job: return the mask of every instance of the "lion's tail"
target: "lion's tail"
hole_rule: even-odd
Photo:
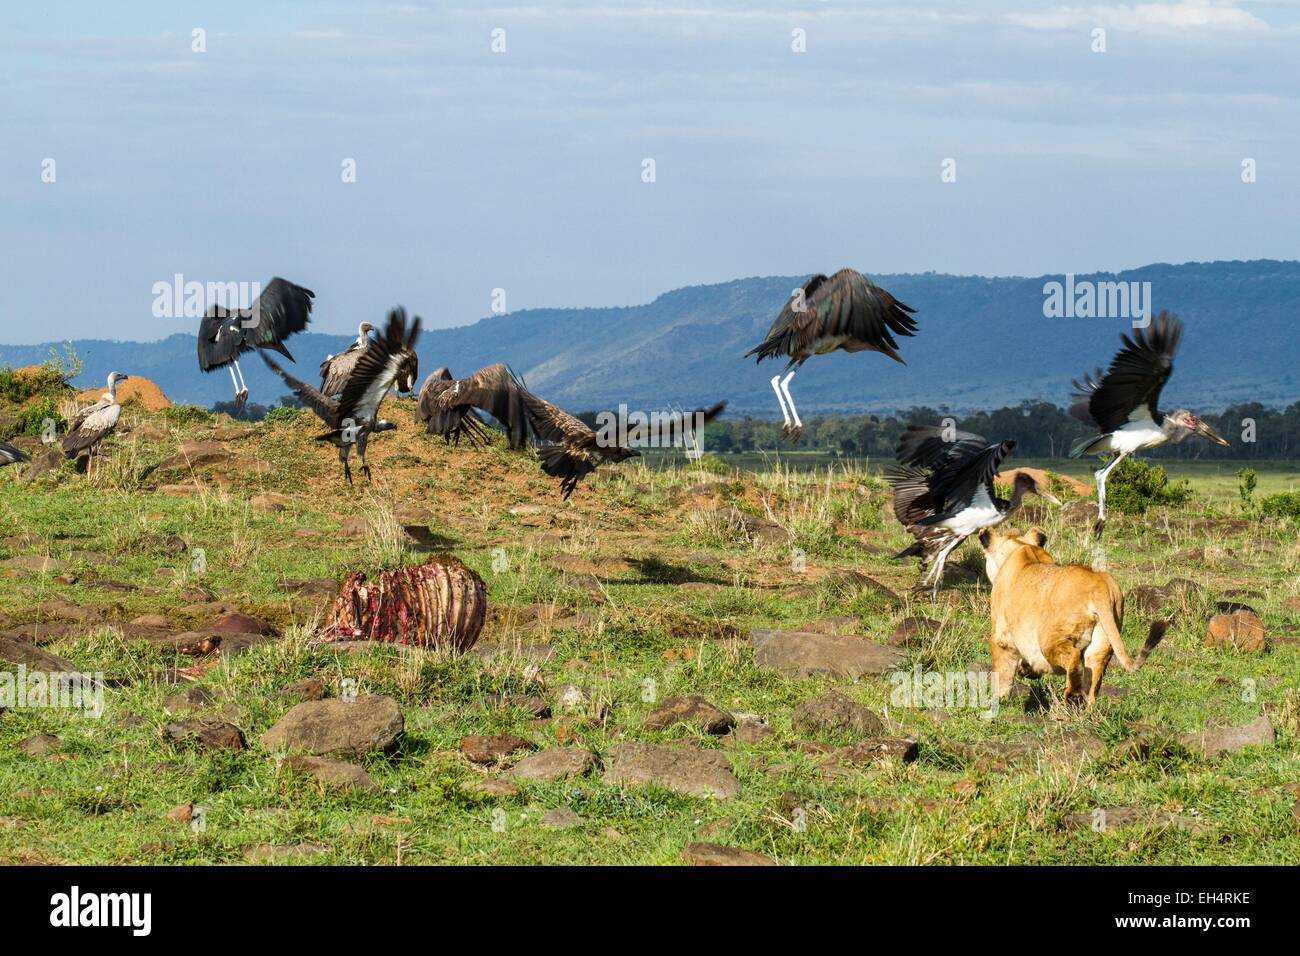
[[[1109,613],[1100,613],[1098,617],[1098,623],[1105,633],[1115,655],[1126,671],[1132,672],[1138,670],[1146,661],[1154,649],[1164,637],[1167,627],[1167,621],[1153,621],[1147,638],[1138,654],[1136,662],[1129,657],[1120,632],[1113,615]]]

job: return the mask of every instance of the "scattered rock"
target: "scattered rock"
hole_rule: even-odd
[[[1268,642],[1263,623],[1258,616],[1249,611],[1241,610],[1228,614],[1217,614],[1210,618],[1208,625],[1205,646],[1210,648],[1229,647],[1248,653],[1259,653],[1268,649]]]
[[[741,527],[755,545],[762,547],[782,547],[788,545],[792,539],[792,534],[778,524],[772,521],[741,513],[737,519]]]
[[[60,738],[51,734],[38,734],[21,740],[17,745],[18,749],[23,753],[30,756],[42,756],[62,749],[62,742]]]
[[[156,470],[161,471],[187,470],[193,467],[223,463],[233,458],[231,453],[222,443],[207,441],[187,441],[180,445],[177,454],[160,463]]]
[[[815,735],[822,733],[849,732],[864,736],[877,736],[885,733],[886,728],[882,720],[867,708],[838,693],[832,691],[818,698],[802,701],[794,710],[792,721],[793,729],[797,732]]]
[[[243,733],[239,728],[227,721],[213,718],[168,723],[165,729],[165,735],[177,745],[194,745],[212,749],[222,749],[239,750],[244,748],[246,743]]]
[[[17,577],[36,575],[53,575],[58,573],[64,568],[64,563],[49,556],[33,555],[17,555],[0,562],[0,566],[6,573],[14,572],[8,576]]]
[[[894,604],[900,602],[900,598],[894,591],[868,575],[854,569],[846,569],[829,574],[822,582],[823,585],[835,588],[852,593],[860,593],[869,592],[878,596],[888,603]]]
[[[285,495],[272,492],[256,495],[249,501],[253,510],[268,513],[274,513],[283,511],[292,503],[292,499]]]
[[[695,866],[776,866],[780,864],[766,856],[751,851],[705,842],[694,842],[687,845],[681,853],[681,858],[688,864]]]
[[[889,645],[895,647],[904,647],[913,646],[922,642],[927,638],[937,633],[940,629],[938,622],[923,618],[913,616],[905,618],[895,627],[886,640]]]
[[[1247,746],[1269,746],[1274,743],[1276,735],[1275,729],[1270,719],[1266,716],[1262,716],[1247,724],[1235,727],[1209,729],[1182,735],[1180,742],[1188,749],[1208,757],[1240,752]]]
[[[570,684],[557,689],[556,707],[562,712],[571,713],[583,710],[590,704],[590,696],[584,689]]]
[[[898,669],[906,661],[906,655],[899,649],[877,644],[864,638],[759,629],[750,631],[749,640],[754,649],[755,664],[761,668],[802,677],[828,676],[855,681],[865,675],[883,674]]]
[[[170,811],[167,816],[168,820],[175,823],[189,823],[192,821],[195,807],[192,802],[187,802],[177,806]]]
[[[277,692],[276,697],[291,698],[301,701],[317,701],[323,699],[326,695],[326,686],[320,678],[307,678],[292,683],[282,688]]]
[[[591,770],[595,763],[595,757],[590,751],[580,748],[569,748],[565,747],[544,750],[524,758],[509,771],[508,775],[514,779],[536,782],[551,782],[567,778],[583,776]]]
[[[393,699],[382,696],[364,696],[351,701],[332,699],[304,702],[296,705],[261,737],[263,745],[269,749],[282,749],[319,755],[387,752],[393,748],[404,731],[404,720],[400,707]]]
[[[499,778],[490,778],[480,781],[468,781],[461,786],[466,792],[480,794],[497,799],[507,799],[520,794],[520,788],[510,781]]]
[[[895,759],[904,762],[913,762],[919,754],[918,742],[907,738],[888,736],[877,736],[861,741],[837,751],[832,755],[831,760],[842,765],[862,766],[872,764],[885,759]]]
[[[72,664],[60,657],[39,648],[30,643],[7,636],[0,636],[0,661],[25,665],[30,672],[57,673],[66,674],[76,672],[76,668]]]
[[[291,770],[305,774],[314,779],[323,789],[376,791],[380,788],[364,769],[352,764],[322,757],[297,755],[286,758],[283,765]]]
[[[570,808],[555,808],[543,814],[540,821],[542,826],[552,829],[568,829],[580,826],[585,822],[583,818]]]
[[[735,718],[729,713],[720,709],[700,695],[666,698],[646,719],[644,725],[648,729],[663,730],[682,722],[706,733],[718,735],[725,734],[735,726]]]
[[[512,734],[502,733],[486,736],[473,735],[462,738],[459,743],[459,749],[470,762],[482,764],[492,763],[505,758],[520,750],[531,750],[537,748],[532,742]]]
[[[758,744],[774,736],[774,730],[759,719],[740,719],[729,736],[724,742],[735,745],[753,745]]]
[[[191,710],[201,709],[214,703],[216,699],[214,694],[206,688],[199,686],[192,686],[168,699],[164,705],[164,711],[169,715]]]
[[[1068,526],[1074,528],[1091,528],[1098,516],[1099,512],[1097,502],[1085,499],[1078,499],[1064,503],[1060,511],[1062,521]]]
[[[1106,808],[1098,808],[1090,812],[1069,814],[1062,820],[1066,829],[1085,829],[1100,833],[1113,832],[1138,826],[1165,826],[1197,833],[1207,832],[1213,828],[1208,822],[1189,815],[1181,815],[1149,808],[1121,806]]]
[[[691,747],[671,748],[637,742],[616,744],[611,750],[608,765],[602,779],[605,784],[619,786],[659,786],[683,795],[727,799],[739,794],[741,788],[724,754],[716,750],[704,750]]]

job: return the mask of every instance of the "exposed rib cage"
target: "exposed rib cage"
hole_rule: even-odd
[[[437,647],[464,652],[474,645],[485,622],[487,602],[485,584],[475,572],[452,558],[412,567],[382,572],[374,583],[368,583],[365,574],[353,573],[342,585],[319,639],[324,641],[363,640]]]

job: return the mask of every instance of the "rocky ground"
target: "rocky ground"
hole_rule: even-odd
[[[1300,859],[1300,584],[1296,529],[1203,504],[1111,522],[1102,548],[1087,535],[1091,503],[1077,498],[1063,511],[1032,506],[1020,521],[1044,526],[1057,560],[1107,564],[1130,596],[1125,638],[1135,651],[1155,616],[1171,620],[1170,635],[1137,675],[1111,668],[1100,704],[1089,712],[1059,702],[1060,678],[1022,685],[996,715],[950,694],[899,701],[898,686],[925,676],[987,673],[988,589],[973,542],[937,601],[911,592],[918,569],[888,557],[907,542],[889,516],[886,488],[866,471],[725,473],[707,467],[623,465],[585,483],[567,504],[529,456],[432,444],[414,426],[411,403],[389,401],[400,430],[372,442],[373,484],[343,485],[332,448],[313,443],[309,418],[247,426],[170,409],[127,408],[121,433],[89,476],[54,462],[0,472],[0,661],[4,667],[102,673],[104,712],[12,707],[0,713],[0,863],[322,863],[1284,863]],[[427,559],[454,553],[487,582],[491,617],[477,644],[464,656],[405,647],[312,641],[324,611],[345,574]]]

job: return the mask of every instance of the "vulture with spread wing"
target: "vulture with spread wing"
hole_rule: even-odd
[[[4,441],[0,441],[0,467],[12,464],[29,461],[29,456],[18,448]]]
[[[320,365],[321,384],[320,391],[327,396],[336,397],[340,395],[349,376],[364,352],[370,345],[369,333],[375,328],[368,322],[363,322],[358,326],[358,338],[342,352],[327,357]]]
[[[353,482],[349,460],[352,447],[356,447],[363,475],[370,479],[371,473],[365,457],[370,434],[395,429],[394,424],[377,416],[380,405],[391,389],[409,393],[413,390],[418,371],[418,358],[414,349],[421,321],[417,316],[408,327],[406,311],[399,307],[390,311],[384,334],[376,339],[364,350],[343,384],[340,398],[336,399],[290,375],[264,353],[263,360],[330,429],[316,439],[336,445],[347,482]]]
[[[457,440],[463,435],[472,442],[482,438],[482,426],[475,415],[475,409],[486,412],[502,424],[512,448],[521,449],[534,440],[544,473],[559,479],[563,498],[568,499],[581,479],[606,462],[618,462],[641,455],[631,445],[644,442],[658,447],[675,440],[689,442],[725,409],[725,401],[693,412],[652,416],[646,423],[624,428],[622,435],[595,430],[563,410],[528,391],[508,367],[499,364],[487,367],[457,381],[445,367],[428,376],[420,392],[419,414],[429,434]]]

